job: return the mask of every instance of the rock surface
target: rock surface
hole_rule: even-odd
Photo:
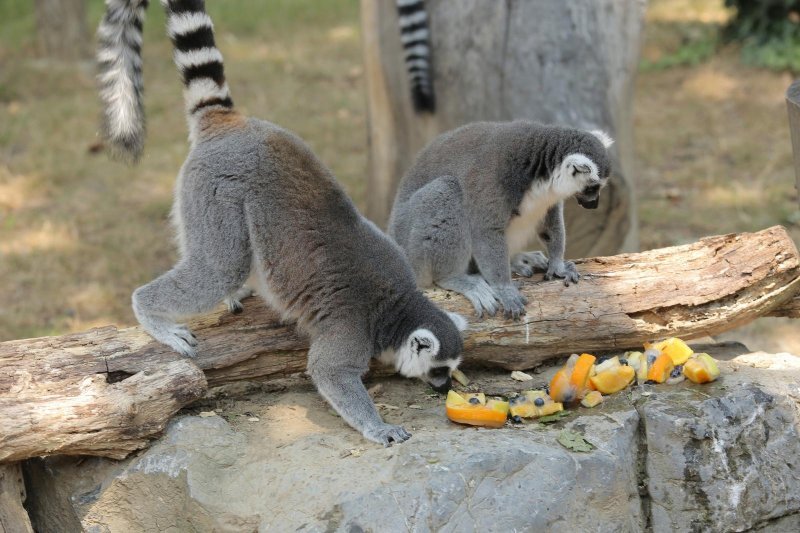
[[[404,445],[383,449],[363,440],[335,416],[305,380],[277,392],[247,390],[233,398],[220,394],[194,412],[173,420],[162,437],[147,450],[125,461],[55,457],[26,463],[27,505],[37,531],[125,532],[130,531],[514,531],[564,530],[569,531],[738,531],[755,528],[761,531],[796,531],[800,512],[800,358],[786,354],[744,354],[722,364],[724,377],[712,385],[648,386],[615,395],[596,409],[579,408],[561,422],[547,426],[535,423],[495,430],[464,428],[445,420],[443,402],[419,383],[394,378],[382,379],[376,399],[386,420],[404,424],[415,436]],[[554,369],[549,369],[523,385],[502,374],[467,371],[479,388],[494,394],[540,385]],[[579,432],[596,447],[589,453],[571,452],[556,441],[563,429]]]

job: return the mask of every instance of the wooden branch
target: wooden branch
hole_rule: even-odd
[[[199,357],[188,361],[155,342],[138,327],[122,329],[107,327],[71,335],[0,343],[0,462],[56,453],[101,455],[118,458],[146,444],[146,437],[160,431],[173,413],[201,396],[207,385],[217,385],[244,379],[272,379],[304,371],[307,343],[256,298],[247,299],[244,313],[236,316],[221,310],[190,323],[200,340]],[[465,343],[465,363],[497,366],[508,369],[529,369],[552,357],[582,351],[618,350],[640,346],[643,341],[674,335],[690,338],[717,334],[763,316],[800,316],[800,258],[793,242],[782,227],[773,227],[760,232],[711,237],[692,244],[638,253],[580,260],[581,283],[566,288],[560,281],[542,282],[540,278],[521,281],[521,289],[529,301],[525,318],[516,322],[498,318],[476,320],[466,299],[454,293],[434,289],[428,294],[445,309],[461,312],[470,319],[469,337]]]

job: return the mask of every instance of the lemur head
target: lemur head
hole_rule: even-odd
[[[560,182],[560,188],[575,195],[579,205],[590,210],[598,207],[600,190],[606,185],[611,169],[611,164],[607,149],[614,143],[613,139],[604,132],[598,130],[589,132],[577,130],[574,145],[563,159],[556,179]]]
[[[431,386],[436,392],[445,393],[451,388],[451,373],[460,365],[463,346],[461,334],[467,327],[467,321],[461,315],[441,311],[437,309],[435,313],[431,313],[422,324],[416,328],[403,340],[402,344],[395,352],[395,367],[403,376],[420,378]]]

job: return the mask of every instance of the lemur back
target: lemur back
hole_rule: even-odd
[[[438,310],[416,287],[413,272],[398,246],[360,215],[330,172],[297,135],[268,122],[242,116],[234,108],[225,78],[222,57],[215,45],[212,24],[201,0],[162,0],[167,12],[168,32],[175,47],[175,62],[182,76],[191,150],[181,169],[176,186],[173,213],[182,256],[171,270],[133,292],[134,315],[153,338],[188,356],[194,355],[199,341],[179,319],[208,311],[232,294],[254,273],[261,293],[269,304],[311,337],[308,370],[319,391],[349,424],[369,439],[386,445],[405,440],[411,435],[401,427],[383,423],[360,378],[374,357],[392,363],[404,376],[421,378],[440,391],[450,387],[450,372],[459,364],[462,345],[459,327],[465,327],[465,319]],[[110,20],[120,20],[121,31],[141,34],[141,2],[108,0],[109,13],[101,25],[100,61],[109,61],[100,78],[118,88],[118,93],[103,92],[107,117],[114,117],[121,126],[109,132],[109,140],[134,157],[142,152],[144,130],[125,121],[141,119],[143,113],[129,114],[129,109],[141,110],[141,84],[129,83],[139,77],[141,61],[127,56],[141,47],[110,47],[101,37],[108,34]],[[139,65],[139,69],[114,67],[127,64]],[[116,61],[109,49],[118,51]]]

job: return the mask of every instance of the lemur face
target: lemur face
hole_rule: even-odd
[[[588,133],[583,141],[582,152],[571,153],[564,158],[560,169],[562,186],[571,188],[579,204],[583,207],[589,209],[594,209],[598,207],[600,191],[607,183],[611,168],[607,150],[613,143],[612,139],[603,132],[595,131]]]
[[[451,373],[460,365],[463,346],[460,331],[466,330],[466,320],[459,315],[448,313],[449,317],[444,319],[440,324],[433,325],[429,328],[420,328],[413,331],[396,354],[395,367],[403,376],[419,378],[429,384],[436,392],[445,393],[451,389]]]

